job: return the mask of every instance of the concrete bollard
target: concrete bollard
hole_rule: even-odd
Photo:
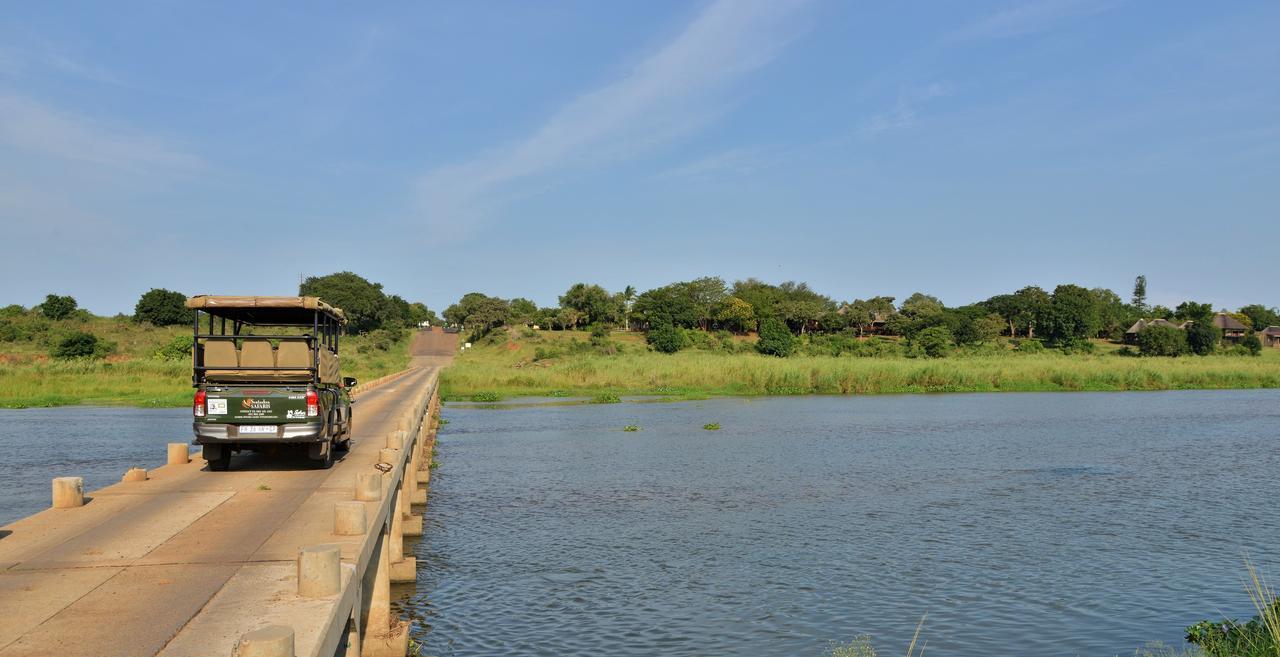
[[[272,625],[255,630],[242,636],[238,642],[233,652],[233,657],[295,657],[294,646],[294,632],[292,628],[278,625]]]
[[[403,449],[405,438],[405,432],[398,430],[392,432],[387,435],[385,443],[385,447],[391,449]]]
[[[422,516],[411,516],[402,520],[402,532],[404,536],[419,537],[423,535],[423,530],[424,520]]]
[[[123,476],[121,482],[136,482],[145,481],[147,478],[147,471],[142,468],[129,468]]]
[[[340,591],[341,585],[340,547],[332,543],[306,547],[299,551],[297,562],[298,595],[302,597],[315,598],[335,595]]]
[[[190,460],[190,453],[187,443],[168,443],[167,448],[167,464],[174,465],[187,464]]]
[[[413,491],[411,496],[410,503],[413,505],[425,505],[427,502],[427,491],[424,489],[418,489]]]
[[[340,502],[335,504],[334,529],[334,534],[342,536],[349,536],[362,535],[366,532],[367,524],[365,505],[361,502]]]
[[[382,500],[383,479],[382,475],[377,473],[362,473],[357,475],[355,486],[355,499],[359,501],[378,501]]]
[[[61,477],[52,479],[52,508],[72,508],[84,506],[83,478],[79,477]]]
[[[379,462],[394,465],[397,463],[399,456],[399,450],[387,448],[385,448],[379,451]]]

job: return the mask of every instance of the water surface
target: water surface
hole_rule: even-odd
[[[820,655],[829,641],[870,633],[882,654],[902,654],[923,613],[929,655],[1124,655],[1150,639],[1180,645],[1184,626],[1220,611],[1237,616],[1253,615],[1241,585],[1244,553],[1280,577],[1280,510],[1274,501],[1280,462],[1280,391],[1200,391],[1152,393],[1077,393],[732,399],[680,403],[488,408],[446,406],[424,538],[415,547],[420,566],[419,586],[405,602],[426,655]],[[709,421],[722,424],[720,432],[701,429]]]
[[[134,408],[69,406],[53,408],[0,409],[0,526],[50,507],[51,479],[60,476],[82,476],[87,492],[117,482],[129,467],[153,468],[165,464],[167,442],[188,442],[192,439],[191,412],[186,408],[144,409]]]

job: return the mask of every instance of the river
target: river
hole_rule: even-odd
[[[424,537],[410,544],[419,559],[419,585],[397,589],[425,656],[462,657],[496,655],[821,655],[829,642],[869,633],[882,655],[902,654],[922,614],[929,655],[1127,655],[1149,639],[1180,645],[1184,626],[1220,612],[1245,619],[1254,613],[1242,588],[1245,556],[1280,578],[1280,505],[1275,504],[1280,458],[1280,391],[1187,391],[1150,393],[1055,393],[771,398],[601,405],[446,405]],[[0,411],[0,525],[48,506],[50,477],[80,474],[90,490],[117,481],[128,467],[161,465],[167,442],[189,439],[189,409],[67,408]]]
[[[1254,613],[1242,586],[1245,556],[1280,577],[1280,506],[1274,501],[1280,464],[1280,391],[1180,391],[1155,393],[1079,393],[724,399],[699,402],[525,407],[446,406],[424,538],[414,546],[420,565],[419,585],[403,601],[425,655],[460,657],[498,655],[821,655],[829,643],[869,633],[881,654],[903,654],[922,615],[929,654],[956,656],[1027,655],[1127,655],[1151,639],[1180,647],[1184,626],[1220,612],[1244,618]]]

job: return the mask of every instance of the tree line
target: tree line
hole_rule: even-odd
[[[382,284],[372,282],[350,271],[305,278],[299,287],[299,296],[317,296],[332,305],[343,309],[348,319],[347,332],[353,334],[383,331],[387,337],[380,342],[389,342],[399,338],[405,328],[425,322],[440,323],[438,316],[421,302],[409,302],[397,295],[384,293]],[[48,294],[42,303],[30,308],[15,304],[0,308],[0,343],[38,340],[50,343],[50,354],[56,358],[101,357],[112,352],[115,346],[85,331],[58,329],[60,323],[89,321],[94,316],[80,307],[76,299],[70,295]],[[141,295],[131,315],[118,315],[118,319],[160,326],[190,325],[193,312],[185,307],[187,296],[181,292],[154,287]],[[188,335],[185,350],[190,350]],[[174,353],[185,353],[181,347]]]
[[[613,327],[644,331],[651,345],[661,351],[677,351],[689,342],[687,330],[722,331],[738,334],[757,333],[761,352],[788,355],[805,336],[840,336],[860,338],[878,334],[897,338],[922,355],[941,355],[951,348],[989,343],[1003,336],[1068,351],[1092,349],[1091,339],[1122,340],[1127,329],[1140,319],[1161,318],[1191,323],[1198,329],[1186,334],[1197,353],[1206,353],[1205,343],[1216,345],[1220,337],[1212,324],[1213,305],[1187,300],[1172,308],[1147,303],[1146,276],[1137,276],[1128,302],[1111,290],[1062,283],[1050,291],[1033,285],[964,306],[949,307],[936,297],[918,292],[897,303],[893,296],[879,296],[843,301],[818,293],[802,282],[768,283],[752,278],[729,284],[717,276],[673,283],[639,293],[631,286],[614,293],[597,284],[576,283],[560,296],[556,307],[541,307],[526,298],[504,299],[477,292],[468,293],[442,313],[446,323],[467,328],[477,338],[499,327],[535,325],[554,330]],[[1280,315],[1274,307],[1251,303],[1229,314],[1247,327],[1259,329],[1280,324]]]

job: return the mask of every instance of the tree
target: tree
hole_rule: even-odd
[[[714,317],[715,321],[720,325],[732,331],[740,333],[745,332],[749,327],[753,326],[755,317],[753,309],[749,303],[737,297],[729,296],[719,306]]]
[[[434,311],[430,310],[426,305],[420,302],[414,302],[409,305],[409,317],[410,323],[416,326],[423,322],[427,322],[434,326],[441,323],[439,318]]]
[[[1017,323],[1022,320],[1025,312],[1025,303],[1023,298],[1014,294],[1003,294],[988,299],[985,303],[992,312],[1001,318],[1003,322],[1007,323],[1009,335],[1014,338],[1017,334]]]
[[[944,306],[938,298],[918,292],[916,292],[907,298],[899,307],[899,312],[911,318],[915,318],[924,315],[938,313],[944,311]]]
[[[642,326],[651,327],[664,323],[670,323],[677,327],[691,328],[699,324],[699,310],[678,283],[665,286],[647,291],[639,295],[634,302],[632,315]]]
[[[973,321],[973,326],[975,334],[976,342],[983,343],[994,340],[999,337],[1004,327],[1004,320],[1000,315],[993,313],[989,313],[978,318]]]
[[[187,297],[182,293],[161,288],[153,288],[141,296],[135,307],[134,320],[140,322],[145,321],[157,326],[167,326],[184,324],[191,321],[191,315],[185,306]]]
[[[680,284],[693,307],[697,310],[699,327],[707,331],[715,317],[716,311],[727,295],[726,286],[722,278],[716,277],[704,277]]]
[[[1101,323],[1095,298],[1089,290],[1076,285],[1064,284],[1056,287],[1051,297],[1048,310],[1045,315],[1046,323],[1045,330],[1047,338],[1056,345],[1070,348],[1085,342],[1097,334]]]
[[[1177,319],[1185,321],[1211,321],[1214,314],[1212,304],[1206,303],[1199,303],[1192,301],[1184,301],[1174,309],[1173,316]]]
[[[1147,280],[1145,275],[1138,275],[1135,280],[1131,300],[1131,304],[1140,314],[1145,312],[1147,308]]]
[[[911,339],[911,349],[913,353],[931,358],[937,358],[944,357],[953,345],[954,341],[952,334],[947,327],[938,325],[926,328],[922,330]]]
[[[1221,337],[1221,331],[1209,321],[1193,321],[1185,329],[1187,345],[1190,351],[1198,355],[1205,355],[1210,354],[1216,349]]]
[[[1187,335],[1183,330],[1169,326],[1154,325],[1147,327],[1140,331],[1137,338],[1139,351],[1143,356],[1163,356],[1172,357],[1181,355],[1187,352]]]
[[[646,341],[657,351],[664,353],[674,353],[687,346],[687,339],[683,331],[668,321],[660,321],[656,326],[652,326],[646,335]]]
[[[621,294],[622,306],[622,314],[624,321],[625,329],[630,331],[630,320],[632,305],[637,295],[637,291],[635,287],[631,285],[627,285]]]
[[[782,321],[776,318],[768,318],[760,322],[759,338],[756,344],[756,349],[759,353],[781,357],[789,356],[794,350],[796,338]]]
[[[385,320],[393,313],[381,285],[368,280],[351,272],[346,271],[322,276],[307,277],[299,287],[299,296],[316,296],[328,303],[343,310],[348,320],[350,329],[357,332],[369,331],[380,327]]]
[[[510,314],[510,321],[514,324],[525,324],[534,323],[534,319],[538,312],[538,308],[534,302],[525,298],[515,298],[510,300],[509,304]]]
[[[456,303],[448,307],[443,313],[445,320],[454,325],[466,326],[473,331],[473,336],[478,338],[486,334],[491,330],[504,324],[509,320],[510,310],[508,304],[505,300],[495,297],[491,297],[478,292],[472,292],[465,295]]]
[[[49,294],[40,308],[41,312],[47,319],[58,320],[64,319],[76,310],[78,304],[74,298],[70,296],[62,296]]]
[[[1106,288],[1095,288],[1090,291],[1094,296],[1098,311],[1100,324],[1097,337],[1103,337],[1115,340],[1123,338],[1125,330],[1140,318],[1133,313],[1133,306],[1126,305],[1116,293]]]
[[[1256,334],[1249,334],[1239,343],[1254,356],[1260,356],[1262,349],[1261,341]]]
[[[558,299],[562,307],[573,309],[579,313],[579,322],[584,324],[605,323],[615,323],[617,318],[615,304],[610,294],[602,286],[577,283]]]
[[[1018,319],[1019,323],[1025,327],[1025,335],[1029,338],[1034,338],[1036,329],[1043,323],[1049,310],[1051,302],[1051,296],[1038,286],[1027,286],[1014,293],[1020,300],[1022,311]]]
[[[1280,311],[1273,307],[1269,308],[1259,304],[1253,304],[1244,306],[1239,309],[1239,313],[1249,317],[1251,326],[1256,330],[1262,330],[1270,326],[1275,326],[1280,325]]]

